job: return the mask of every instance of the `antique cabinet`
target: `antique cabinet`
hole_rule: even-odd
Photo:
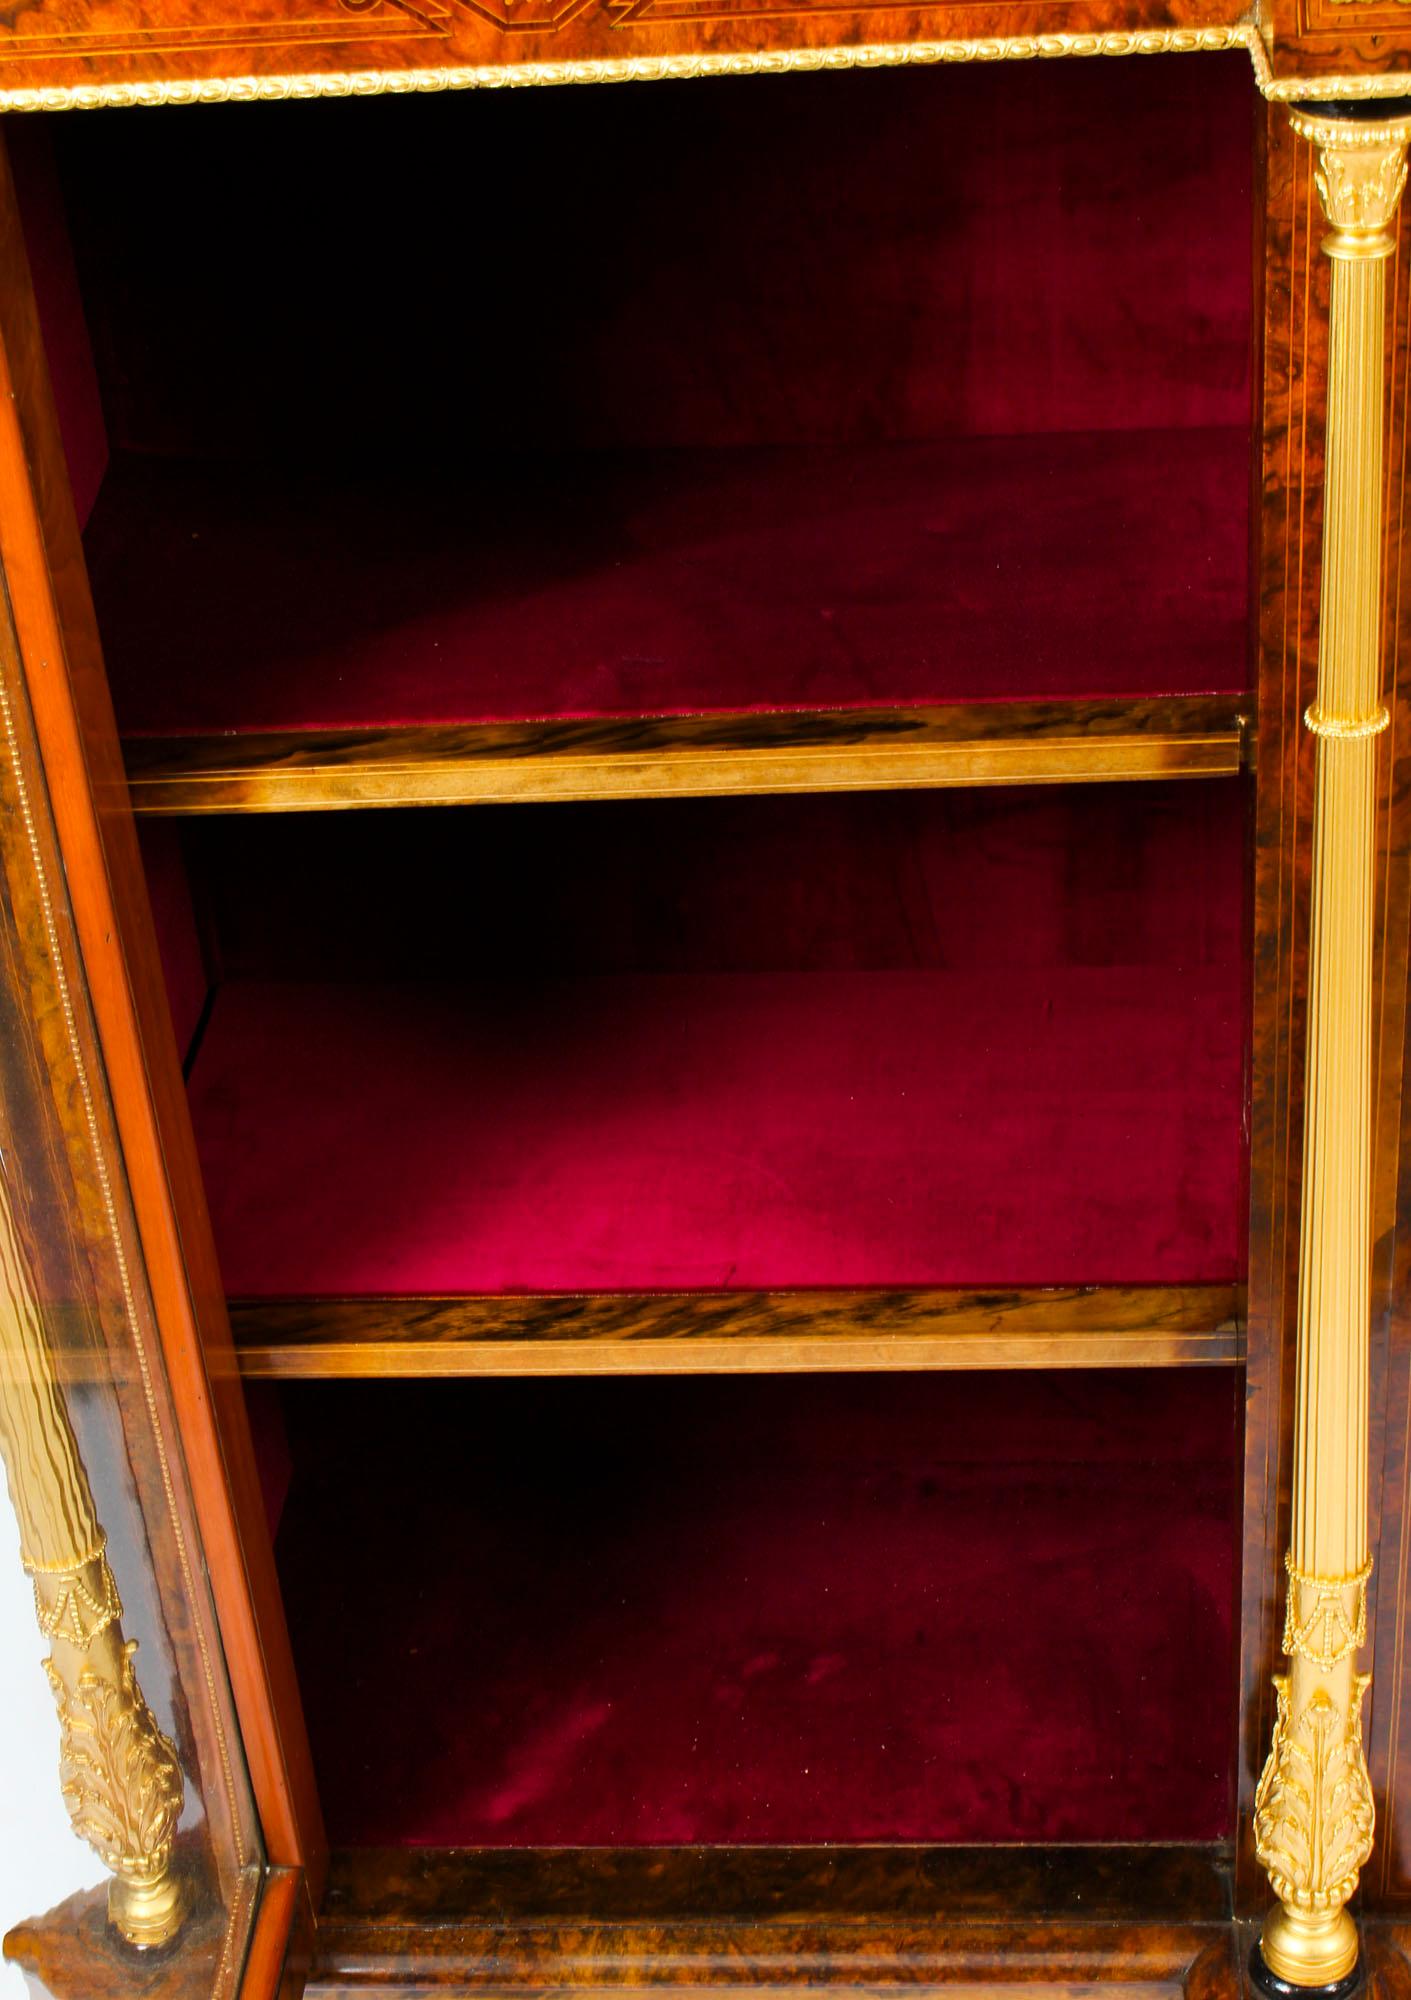
[[[909,8],[711,0],[41,0],[0,11],[0,1062],[0,1441],[60,1722],[62,1797],[111,1877],[6,1939],[36,1994],[177,1996],[835,1986],[1401,1993],[1409,1967],[1411,1400],[1404,1070],[1411,885],[1406,495],[1411,263],[1405,204],[1411,26],[1402,0],[1006,0]]]

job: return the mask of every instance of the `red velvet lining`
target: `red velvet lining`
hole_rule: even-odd
[[[674,91],[530,92],[339,105],[248,107],[245,118],[56,122],[115,446],[168,454],[340,456],[431,448],[456,460],[478,450],[856,442],[950,434],[1247,425],[1249,417],[1252,174],[1260,100],[1243,51],[1218,56],[919,69],[683,83]]]
[[[101,136],[64,126],[58,139],[113,434],[123,449],[90,526],[90,561],[120,719],[135,734],[1239,689],[1247,684],[1251,163],[1257,95],[1237,57],[987,72],[827,76],[620,94],[435,104],[313,107],[297,122],[255,110],[259,144],[217,118],[176,136],[140,120]],[[475,259],[445,256],[443,207],[415,191],[455,186],[474,207]],[[399,172],[349,207],[337,192],[377,134]],[[585,162],[612,202],[599,229],[563,191]],[[393,244],[405,281],[369,281],[367,241]]]
[[[181,831],[227,978],[338,981],[483,978],[489,968],[537,978],[592,974],[873,971],[953,968],[1042,984],[1049,966],[1224,967],[1233,987],[1245,958],[1246,785],[1222,780],[567,804],[482,812],[451,809],[215,817],[188,822]]]
[[[194,911],[180,824],[169,821],[138,821],[138,834],[144,871],[178,1048],[184,1059],[202,1016],[209,990],[209,981]]]
[[[1177,1375],[957,1376],[329,1387],[286,1394],[296,1472],[278,1550],[326,1816],[335,1842],[479,1845],[777,1841],[1210,1840],[1233,1826],[1239,1376],[1232,1370]]]
[[[511,815],[446,811],[240,819],[192,827],[190,845],[228,976],[192,1076],[193,1107],[227,1286],[240,1294],[776,1284],[1217,1281],[1242,1269],[1243,787],[1210,782],[524,808]]]
[[[51,131],[42,122],[32,121],[24,130],[10,129],[7,143],[48,368],[73,499],[81,527],[89,518],[108,465],[109,449],[99,388],[51,144]]]
[[[1240,1273],[1242,1023],[1236,978],[1227,969],[1057,968],[1040,977],[933,972],[662,976],[393,986],[234,984],[221,991],[192,1079],[192,1102],[226,1288],[239,1295],[661,1288],[1227,1280]]]
[[[120,723],[130,733],[357,726],[545,717],[1240,690],[1248,683],[1248,438],[1234,430],[956,440],[865,448],[618,455],[466,463],[458,474],[313,477],[126,460],[110,474],[86,541]]]

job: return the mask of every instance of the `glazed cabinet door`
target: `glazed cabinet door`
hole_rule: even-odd
[[[38,1995],[270,1995],[298,1977],[297,1940],[319,1873],[317,1816],[272,1576],[250,1451],[221,1298],[96,638],[14,181],[0,157],[0,1003],[0,1446],[60,1725],[59,1785],[75,1831],[100,1857],[108,1883],[15,1930],[5,1944]]]

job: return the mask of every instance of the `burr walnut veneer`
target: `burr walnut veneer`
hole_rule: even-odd
[[[0,17],[0,727],[0,1440],[56,1706],[61,1795],[107,1875],[5,1941],[36,1996],[228,1996],[1031,1987],[1072,1995],[1411,1994],[1411,1590],[1411,1104],[1403,1087],[1411,910],[1411,589],[1406,530],[1411,243],[1404,205],[1411,39],[1403,0],[1002,0],[903,8],[720,0],[33,0]]]

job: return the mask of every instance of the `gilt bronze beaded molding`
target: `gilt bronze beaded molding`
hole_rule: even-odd
[[[1250,17],[1234,24],[856,44],[765,51],[713,52],[380,70],[371,69],[54,86],[0,87],[0,113],[419,94],[474,89],[499,89],[843,70],[1108,56],[1245,51],[1250,56],[1258,88],[1270,101],[1359,101],[1404,95],[1411,86],[1411,72],[1311,78],[1275,78],[1257,22]]]

